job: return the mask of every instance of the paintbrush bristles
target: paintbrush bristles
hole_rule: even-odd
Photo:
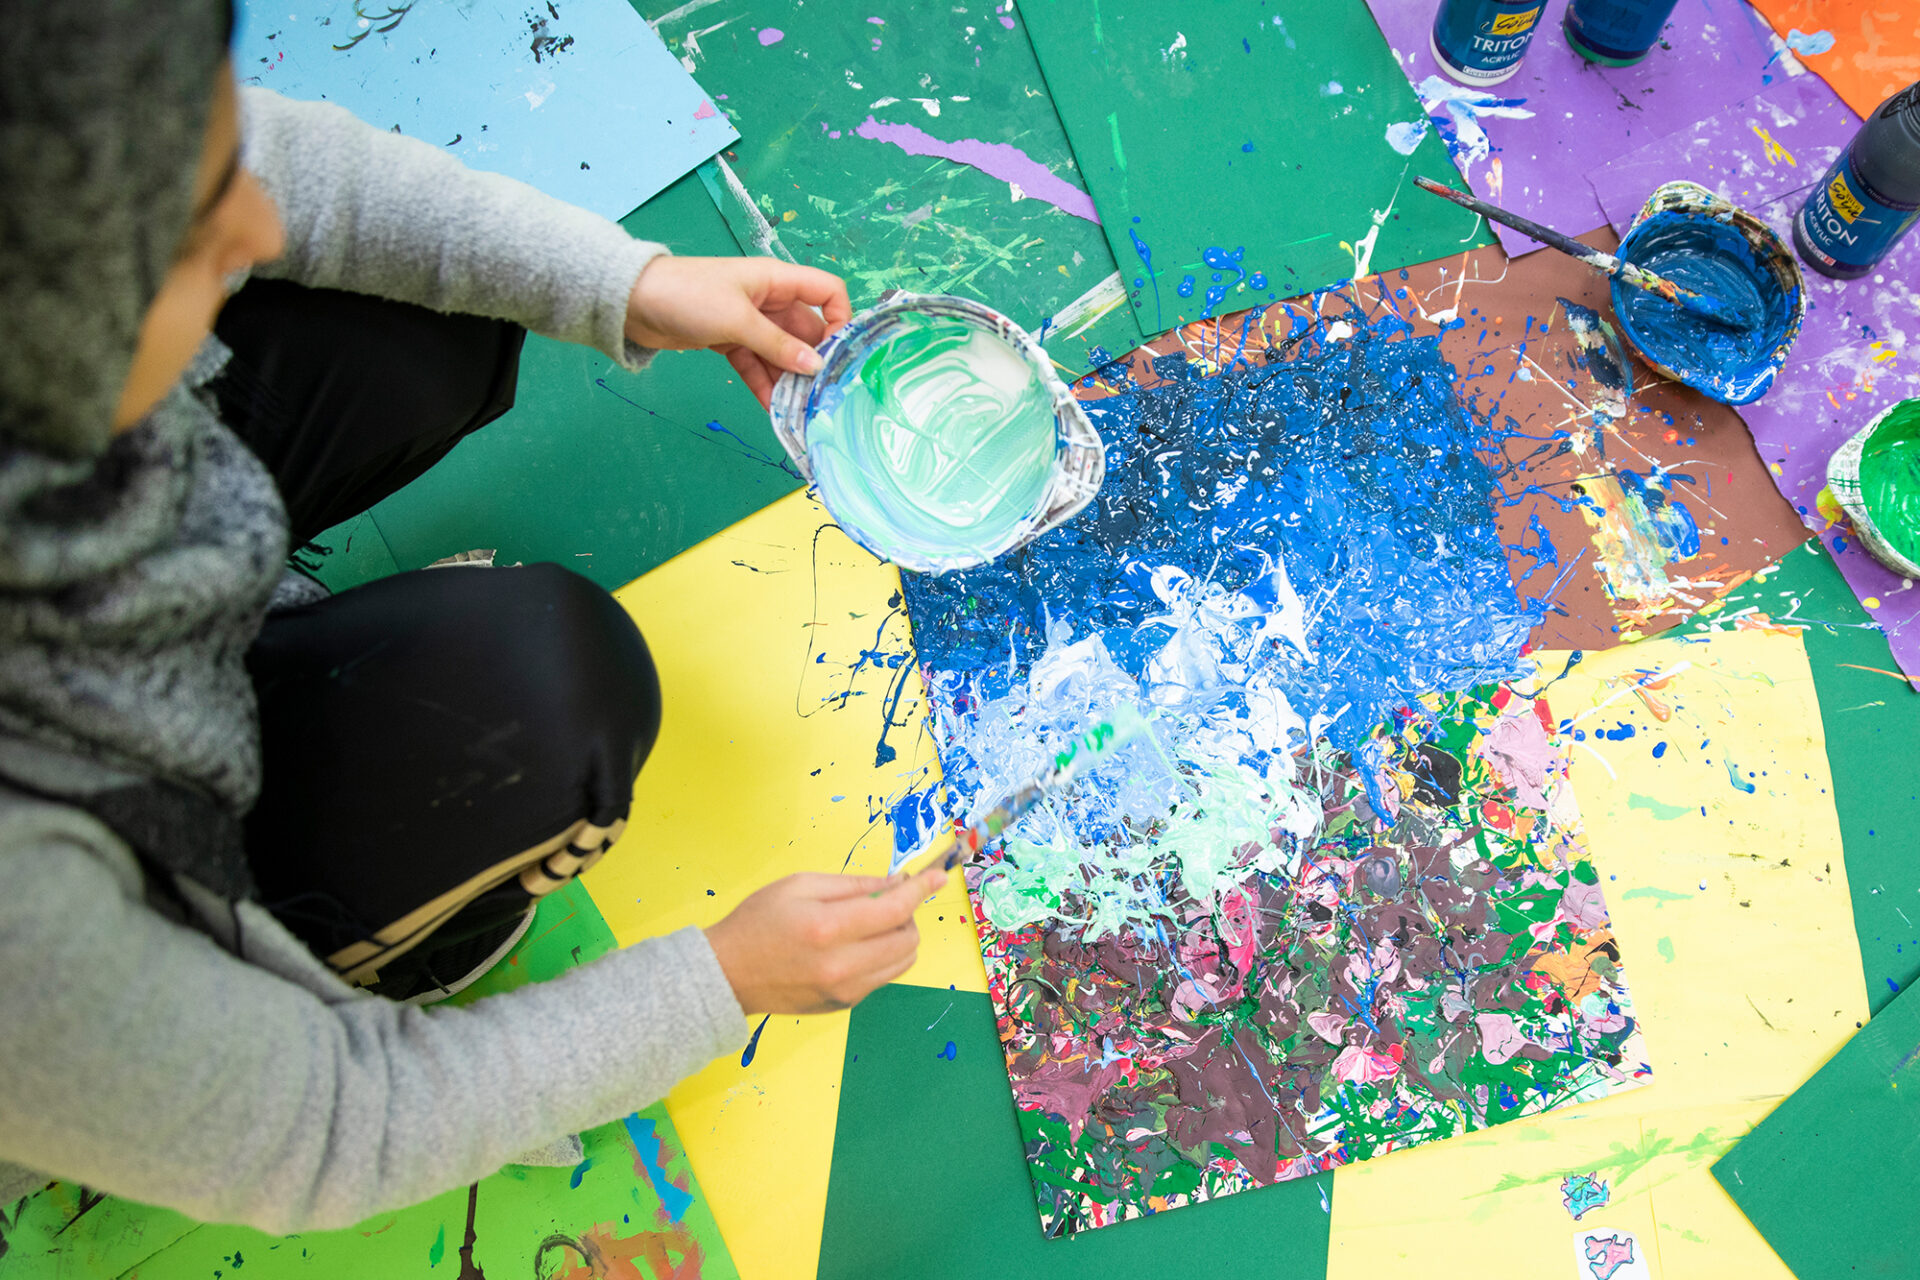
[[[1740,310],[1717,298],[1703,294],[1581,242],[1568,235],[1419,175],[1413,179],[1419,188],[1449,200],[1488,219],[1524,233],[1543,244],[1578,259],[1635,288],[1652,293],[1696,315],[1722,325],[1735,328],[1748,327],[1753,321]]]

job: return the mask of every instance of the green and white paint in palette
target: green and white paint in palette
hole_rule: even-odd
[[[935,572],[983,563],[1022,544],[1081,509],[1097,489],[1103,469],[1098,437],[1033,340],[992,309],[960,299],[895,295],[851,322],[822,347],[823,369],[810,379],[787,374],[776,387],[771,412],[776,432],[835,520],[856,542],[906,568]]]

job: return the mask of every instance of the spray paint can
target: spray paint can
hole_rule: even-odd
[[[1803,205],[1793,223],[1793,242],[1803,262],[1825,275],[1846,279],[1864,276],[1920,219],[1920,82],[1892,96],[1869,117]]]
[[[1563,26],[1570,46],[1588,61],[1608,66],[1628,66],[1640,62],[1657,42],[1678,0],[1572,0],[1564,15]]]
[[[1431,33],[1431,49],[1438,64],[1452,79],[1471,86],[1487,86],[1502,82],[1517,72],[1539,22],[1546,0],[1441,0]]]

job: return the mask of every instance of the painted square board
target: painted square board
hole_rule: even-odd
[[[1073,374],[1141,342],[1095,214],[1017,13],[1010,5],[899,5],[869,14],[831,5],[791,6],[732,0],[689,6],[654,0],[642,7],[744,135],[708,172],[713,196],[733,227],[743,252],[779,254],[844,276],[857,310],[890,289],[956,294],[994,305],[1032,333]]]
[[[1840,1277],[1913,1275],[1920,1253],[1920,1095],[1920,994],[1910,991],[1889,1003],[1805,1084],[1771,1112],[1713,1166],[1713,1175],[1800,1280],[1826,1280]]]
[[[1150,335],[1199,319],[1302,293],[1375,270],[1426,261],[1486,241],[1476,217],[1413,188],[1415,174],[1460,185],[1438,136],[1428,135],[1407,155],[1388,142],[1389,125],[1421,118],[1421,109],[1378,29],[1360,3],[1252,7],[1223,0],[1187,0],[1171,5],[1132,0],[1023,0],[1021,12],[1142,330]]]
[[[442,147],[472,167],[505,174],[613,220],[623,217],[739,135],[625,0],[530,0],[526,3],[422,3],[418,0],[317,0],[296,7],[277,0],[241,0],[234,59],[237,76],[292,98],[333,100],[368,122]]]
[[[943,810],[976,819],[1108,717],[1152,717],[1127,745],[1023,820],[966,871],[1044,1228],[1050,1236],[1110,1226],[1634,1088],[1648,1078],[1619,950],[1544,708],[1513,690],[1539,609],[1516,595],[1491,507],[1495,482],[1436,336],[1416,336],[1398,315],[1328,308],[1266,344],[1158,356],[1146,377],[1111,369],[1112,393],[1087,405],[1108,446],[1107,482],[1091,507],[1059,531],[995,566],[904,582],[941,751]]]

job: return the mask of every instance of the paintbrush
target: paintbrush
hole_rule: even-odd
[[[975,856],[1047,796],[1068,787],[1084,770],[1137,735],[1147,721],[1128,708],[1108,722],[1097,724],[1069,742],[1040,776],[1002,798],[977,821],[967,825],[956,818],[949,831],[934,840],[900,875],[911,877],[933,869],[950,870]]]
[[[1413,180],[1421,189],[1442,197],[1493,221],[1524,233],[1546,245],[1567,254],[1624,283],[1670,301],[1690,313],[1729,328],[1750,328],[1755,321],[1745,310],[1710,295],[1706,295],[1577,240],[1572,237],[1427,178],[1418,175]]]

